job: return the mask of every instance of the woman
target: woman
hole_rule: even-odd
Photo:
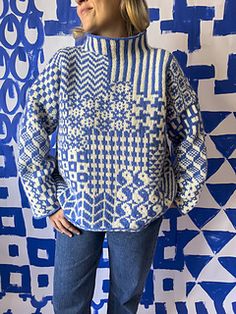
[[[163,215],[170,207],[177,207],[181,214],[187,214],[196,204],[207,175],[207,162],[204,130],[197,95],[192,88],[173,54],[164,49],[150,47],[147,42],[148,8],[145,0],[77,0],[77,11],[83,26],[75,31],[75,36],[86,34],[78,47],[66,47],[58,50],[30,88],[28,100],[19,127],[19,150],[18,169],[35,218],[49,217],[51,224],[57,230],[56,241],[53,306],[56,314],[89,313],[94,290],[96,270],[102,251],[104,237],[107,233],[110,269],[110,286],[108,304],[108,314],[136,313],[155,251],[157,238]],[[50,146],[49,135],[58,128],[56,159],[48,154]],[[169,138],[173,150],[172,163],[166,134]]]

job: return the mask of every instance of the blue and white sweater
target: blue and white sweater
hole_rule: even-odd
[[[205,134],[197,94],[193,89],[173,53],[161,48],[151,47],[147,41],[147,29],[133,36],[118,38],[113,38],[87,33],[79,46],[62,48],[56,51],[40,74],[28,90],[27,101],[18,126],[17,137],[19,152],[17,160],[18,171],[34,217],[39,218],[48,216],[62,208],[66,219],[81,229],[97,231],[139,231],[168,210],[173,201],[182,214],[188,213],[198,202],[201,190],[207,175],[207,152],[205,142]],[[57,130],[57,157],[50,156],[50,135]]]

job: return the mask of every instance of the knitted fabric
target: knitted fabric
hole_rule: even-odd
[[[182,214],[188,213],[198,202],[201,190],[207,175],[207,154],[205,142],[205,136],[198,98],[174,55],[166,49],[151,47],[147,41],[147,29],[133,36],[113,38],[87,33],[80,45],[73,47],[65,47],[56,51],[28,90],[25,107],[18,126],[17,137],[19,152],[17,160],[18,171],[34,217],[38,219],[48,216],[62,208],[66,218],[79,228],[96,231],[139,231],[168,210],[173,201]],[[56,157],[49,155],[50,145],[50,134],[57,131],[57,152]]]

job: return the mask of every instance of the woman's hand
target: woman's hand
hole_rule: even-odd
[[[71,237],[73,236],[73,232],[79,235],[80,233],[79,229],[77,228],[67,220],[64,216],[63,209],[59,209],[58,211],[49,216],[49,218],[53,227],[60,232],[63,233],[67,234],[70,238]]]

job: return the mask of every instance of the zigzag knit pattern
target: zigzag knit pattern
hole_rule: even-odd
[[[60,48],[52,57],[29,89],[26,104],[19,123],[17,134],[19,152],[17,162],[18,171],[32,210],[33,216],[38,219],[49,216],[62,207],[66,218],[79,228],[97,231],[139,231],[168,210],[173,201],[182,214],[188,213],[198,202],[201,190],[207,176],[207,154],[205,142],[205,136],[198,98],[174,55],[165,49],[151,47],[147,41],[147,29],[133,36],[113,38],[87,33],[80,46]],[[57,130],[57,157],[49,156],[50,144],[50,135]],[[173,161],[169,151],[173,151]]]

